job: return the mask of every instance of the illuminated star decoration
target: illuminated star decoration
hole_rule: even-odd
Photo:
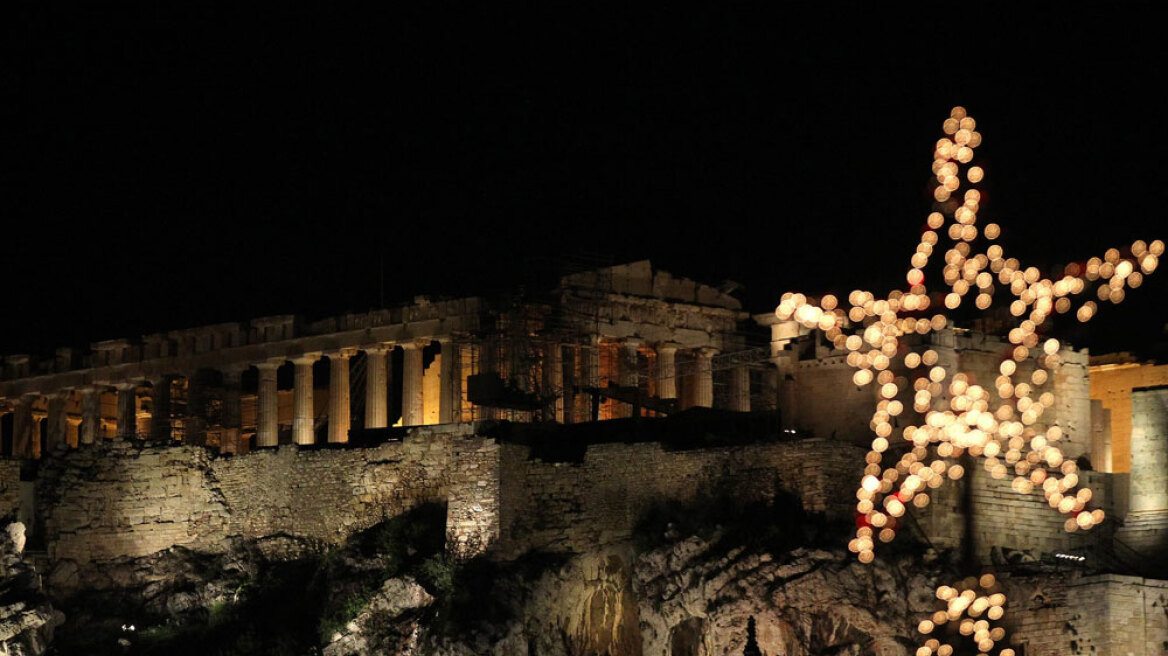
[[[880,399],[870,423],[875,434],[857,497],[857,535],[848,546],[865,563],[873,561],[875,540],[892,541],[909,502],[922,509],[930,502],[929,491],[966,474],[955,460],[965,453],[984,458],[985,468],[998,480],[1014,471],[1013,489],[1025,495],[1040,486],[1051,506],[1067,516],[1066,531],[1087,530],[1104,520],[1103,510],[1087,510],[1092,490],[1079,488],[1078,467],[1057,447],[1064,434],[1058,424],[1043,428],[1040,418],[1055,402],[1047,387],[1061,363],[1059,340],[1041,338],[1039,332],[1052,314],[1076,310],[1077,318],[1085,323],[1097,313],[1096,301],[1078,298],[1093,284],[1099,301],[1122,302],[1126,288],[1136,288],[1157,266],[1165,243],[1137,241],[1123,253],[1113,248],[1081,265],[1069,264],[1058,281],[1041,277],[1039,269],[1006,257],[1001,245],[989,243],[1000,237],[1000,226],[990,222],[979,232],[977,222],[981,193],[972,186],[984,180],[985,170],[970,163],[981,140],[974,119],[957,106],[943,125],[945,136],[936,143],[932,168],[937,183],[933,194],[941,210],[930,213],[907,275],[908,291],[893,290],[885,299],[877,299],[870,291],[851,291],[846,310],[832,294],[816,300],[797,293],[784,293],[775,316],[823,331],[836,348],[847,352],[847,364],[856,370],[852,379],[858,387],[876,383]],[[1014,297],[1008,308],[1019,324],[1008,332],[1010,347],[992,387],[984,386],[966,374],[948,372],[933,349],[914,351],[904,338],[942,330],[950,322],[943,312],[927,316],[931,304],[923,270],[941,239],[937,231],[943,230],[952,245],[944,254],[945,309],[957,309],[969,295],[978,309],[987,310],[1001,287]],[[909,407],[918,414],[919,424],[905,426],[898,436],[913,445],[893,466],[882,466],[894,432],[892,421]],[[962,174],[971,187],[961,194]]]
[[[936,589],[936,598],[947,603],[947,610],[938,610],[928,619],[922,620],[918,626],[918,632],[924,635],[949,633],[941,637],[946,640],[954,638],[951,623],[956,623],[956,632],[961,636],[970,637],[980,653],[988,653],[1000,642],[1005,639],[1006,631],[1001,627],[995,627],[994,623],[1004,616],[1007,595],[997,590],[997,582],[993,574],[986,574],[977,579],[970,577],[954,587],[943,585]],[[953,656],[954,646],[932,636],[916,652],[916,656]],[[1009,647],[999,651],[999,656],[1015,656],[1015,651]],[[977,593],[979,587],[985,594]]]

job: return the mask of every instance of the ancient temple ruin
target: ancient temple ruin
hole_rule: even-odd
[[[91,584],[103,566],[180,547],[214,554],[232,537],[255,541],[279,557],[291,537],[328,545],[425,502],[445,505],[448,549],[460,559],[481,555],[506,560],[530,551],[585,554],[628,543],[637,518],[661,498],[686,501],[707,490],[728,488],[744,503],[774,497],[779,487],[801,498],[806,510],[849,522],[855,507],[854,486],[864,462],[874,390],[855,386],[843,355],[813,333],[768,311],[751,315],[726,290],[654,270],[647,261],[565,275],[551,290],[455,299],[418,298],[402,306],[308,322],[286,315],[95,343],[86,353],[60,348],[53,357],[4,356],[0,398],[3,455],[0,459],[0,518],[19,517],[29,526],[30,543],[52,589],[68,592]],[[1167,594],[1159,559],[1168,549],[1168,407],[1161,367],[1065,348],[1052,384],[1057,401],[1042,421],[1063,428],[1067,456],[1083,462],[1082,479],[1110,520],[1094,532],[1069,533],[1040,496],[1019,494],[980,468],[943,491],[913,519],[916,539],[985,567],[1079,567],[1057,590],[1061,604],[1031,607],[1014,633],[1038,654],[1064,653],[1070,639],[1104,654],[1120,654],[1127,643],[1112,641],[1110,617],[1146,617]],[[993,379],[1004,343],[989,330],[950,327],[923,337],[946,367]],[[1168,623],[1142,618],[1154,635],[1168,637]]]
[[[403,306],[306,322],[292,315],[271,317],[94,343],[86,354],[62,347],[51,360],[11,354],[3,359],[0,405],[4,411],[3,455],[36,459],[62,444],[74,449],[106,438],[207,445],[235,454],[285,444],[346,443],[351,432],[493,419],[569,423],[672,412],[692,406],[720,406],[742,411],[751,409],[751,365],[767,360],[766,349],[749,348],[740,329],[747,316],[736,299],[718,289],[657,271],[646,261],[562,277],[559,286],[547,294],[431,300],[422,296]]]

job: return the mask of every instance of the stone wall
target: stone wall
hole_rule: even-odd
[[[1133,391],[1131,395],[1132,422],[1131,427],[1131,470],[1132,474],[1131,507],[1132,512],[1168,512],[1168,387]]]
[[[980,466],[973,468],[960,483],[949,482],[931,493],[932,501],[924,511],[915,511],[919,524],[930,541],[938,547],[966,550],[980,563],[993,565],[995,549],[1026,551],[1034,557],[1061,552],[1095,552],[1111,538],[1119,519],[1114,502],[1117,487],[1112,475],[1095,472],[1080,472],[1080,485],[1092,489],[1093,495],[1089,508],[1102,507],[1107,514],[1104,524],[1087,531],[1065,532],[1064,525],[1067,516],[1050,507],[1040,490],[1024,495],[1011,489],[1012,476],[999,480],[993,478]]]
[[[0,520],[10,517],[16,517],[20,507],[20,461],[0,458]]]
[[[778,486],[801,496],[808,510],[847,514],[863,464],[863,450],[818,439],[672,451],[658,443],[598,444],[588,448],[581,463],[532,461],[528,447],[497,442],[474,433],[474,425],[417,429],[403,440],[369,448],[303,449],[291,445],[236,457],[214,457],[200,447],[135,447],[122,441],[69,452],[46,462],[37,488],[50,559],[84,564],[148,555],[177,545],[211,552],[222,549],[228,536],[258,541],[276,537],[295,537],[323,545],[339,543],[352,534],[427,501],[446,503],[448,542],[456,554],[472,555],[497,542],[496,552],[504,557],[532,549],[578,551],[628,538],[641,514],[653,503],[667,499],[689,501],[701,492],[732,491],[743,500],[772,498]]]
[[[427,501],[447,502],[452,548],[463,552],[481,547],[497,535],[497,502],[492,498],[498,488],[495,441],[473,435],[473,425],[414,430],[404,440],[366,449],[300,449],[292,445],[239,457],[212,457],[197,447],[136,448],[123,441],[70,452],[57,461],[48,462],[38,483],[38,503],[45,518],[46,541],[52,561],[71,560],[80,564],[147,555],[176,545],[213,552],[223,548],[225,538],[236,536],[251,540],[290,536],[322,544],[337,544],[352,534]]]
[[[1168,615],[1164,610],[1168,601],[1168,582],[1119,575],[1023,577],[1007,581],[1009,600],[1005,624],[1009,628],[1008,642],[1025,647],[1025,656],[1063,656],[1080,654],[1086,656],[1128,656],[1134,654],[1163,654],[1168,643]]]
[[[879,399],[877,385],[857,386],[853,381],[854,369],[846,364],[845,352],[820,348],[815,358],[798,360],[793,366],[790,399],[784,411],[789,412],[791,425],[815,435],[867,446],[873,438],[869,425]],[[1051,372],[1049,382],[1035,390],[1034,398],[1048,390],[1055,396],[1055,403],[1034,427],[1039,428],[1057,424],[1065,431],[1061,447],[1068,458],[1075,458],[1089,451],[1092,433],[1087,356],[1086,352],[1063,348],[1060,353],[1063,365]],[[999,375],[999,366],[1012,345],[984,335],[957,335],[948,330],[927,338],[913,337],[907,340],[918,353],[929,347],[938,353],[938,362],[949,374],[964,373],[971,383],[994,389],[994,381]],[[894,368],[895,375],[906,379],[897,398],[908,408],[895,425],[923,424],[923,416],[912,411],[912,380],[927,373],[927,368],[908,369]],[[1033,359],[1018,364],[1017,381],[1028,380],[1034,368]],[[948,399],[947,391],[937,398]]]
[[[808,511],[828,511],[839,516],[849,513],[856,485],[862,473],[864,450],[826,440],[816,439],[681,451],[666,450],[660,443],[600,444],[589,446],[581,462],[546,462],[532,458],[527,446],[503,445],[500,529],[503,537],[496,551],[504,557],[517,555],[528,549],[579,552],[628,539],[641,515],[655,503],[667,499],[687,502],[704,492],[731,491],[741,503],[773,497],[777,487],[799,495]]]
[[[1093,366],[1090,370],[1090,397],[1101,401],[1103,407],[1111,412],[1110,426],[1112,441],[1112,470],[1116,472],[1130,472],[1133,456],[1130,443],[1133,424],[1132,389],[1168,384],[1168,365],[1123,363]]]
[[[1131,455],[1130,510],[1125,523],[1118,536],[1126,545],[1150,558],[1163,562],[1168,555],[1168,387],[1131,390],[1130,394],[1132,423],[1130,445]]]

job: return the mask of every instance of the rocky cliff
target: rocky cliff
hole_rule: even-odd
[[[0,530],[0,653],[15,656],[33,656],[45,653],[52,638],[54,628],[62,623],[64,616],[52,606],[42,592],[40,578],[36,571],[23,557],[25,542],[25,526],[15,521]]]

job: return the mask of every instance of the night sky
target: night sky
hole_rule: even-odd
[[[966,105],[986,139],[977,154],[987,172],[981,218],[1001,222],[1006,252],[1045,267],[1101,254],[1105,248],[1168,236],[1164,133],[1168,128],[1162,25],[1148,3],[1105,14],[1053,4],[1021,14],[1008,3],[929,3],[899,15],[849,4],[815,15],[791,12],[783,2],[700,10],[672,5],[631,16],[618,5],[544,4],[502,12],[478,3],[370,3],[366,8],[252,3],[169,2],[7,7],[0,19],[0,268],[3,282],[0,352],[13,353],[286,312],[316,317],[377,306],[382,261],[387,304],[430,295],[474,294],[523,284],[568,257],[624,262],[649,257],[661,268],[712,283],[739,280],[748,309],[768,312],[785,290],[842,291],[861,286],[883,293],[901,282],[930,205],[931,151],[951,105]],[[1118,308],[1104,307],[1092,338],[1075,331],[1072,338],[1102,350],[1151,343],[1168,320],[1168,271],[1160,271]]]

